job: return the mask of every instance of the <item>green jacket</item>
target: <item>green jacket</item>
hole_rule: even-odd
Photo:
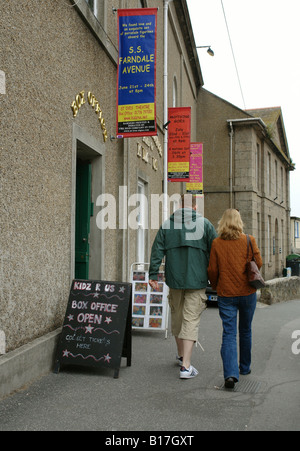
[[[161,227],[158,232],[152,247],[149,272],[149,279],[156,280],[162,260],[165,255],[165,271],[166,283],[170,288],[179,289],[201,289],[206,288],[208,279],[207,270],[212,242],[217,236],[216,232],[213,226],[206,218],[189,208],[183,208],[176,211]]]

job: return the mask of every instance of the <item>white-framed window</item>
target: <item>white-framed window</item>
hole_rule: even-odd
[[[259,249],[261,246],[261,221],[260,214],[261,213],[257,212],[257,242]]]
[[[299,238],[299,222],[297,221],[295,221],[295,238]]]
[[[271,195],[271,155],[272,154],[268,153],[267,158],[267,179],[268,195]]]
[[[255,169],[256,174],[256,185],[259,190],[260,186],[260,145],[261,144],[257,143],[256,148]]]
[[[267,227],[267,257],[269,264],[271,261],[272,249],[272,245],[271,228],[271,216],[268,216]]]

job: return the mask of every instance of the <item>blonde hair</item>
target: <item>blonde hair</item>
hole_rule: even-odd
[[[238,210],[234,209],[227,209],[221,218],[218,223],[218,233],[221,238],[225,240],[233,240],[238,239],[243,232],[244,225],[240,214]]]

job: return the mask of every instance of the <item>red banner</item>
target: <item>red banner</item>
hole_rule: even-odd
[[[189,180],[190,160],[191,121],[191,107],[181,107],[179,108],[169,108],[169,113],[168,118],[169,122],[168,131],[168,180],[172,182],[186,182]]]

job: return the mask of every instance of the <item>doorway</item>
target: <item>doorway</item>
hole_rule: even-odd
[[[72,204],[71,240],[72,244],[71,249],[71,279],[100,280],[104,278],[104,267],[105,239],[104,235],[105,231],[99,230],[96,223],[96,211],[94,214],[94,205],[96,205],[97,197],[105,192],[105,144],[77,125],[73,124],[72,168]]]
[[[89,279],[89,259],[90,245],[89,241],[90,237],[90,219],[92,215],[91,186],[91,182],[92,166],[90,162],[77,159],[76,174],[76,194],[75,239],[75,279]]]

